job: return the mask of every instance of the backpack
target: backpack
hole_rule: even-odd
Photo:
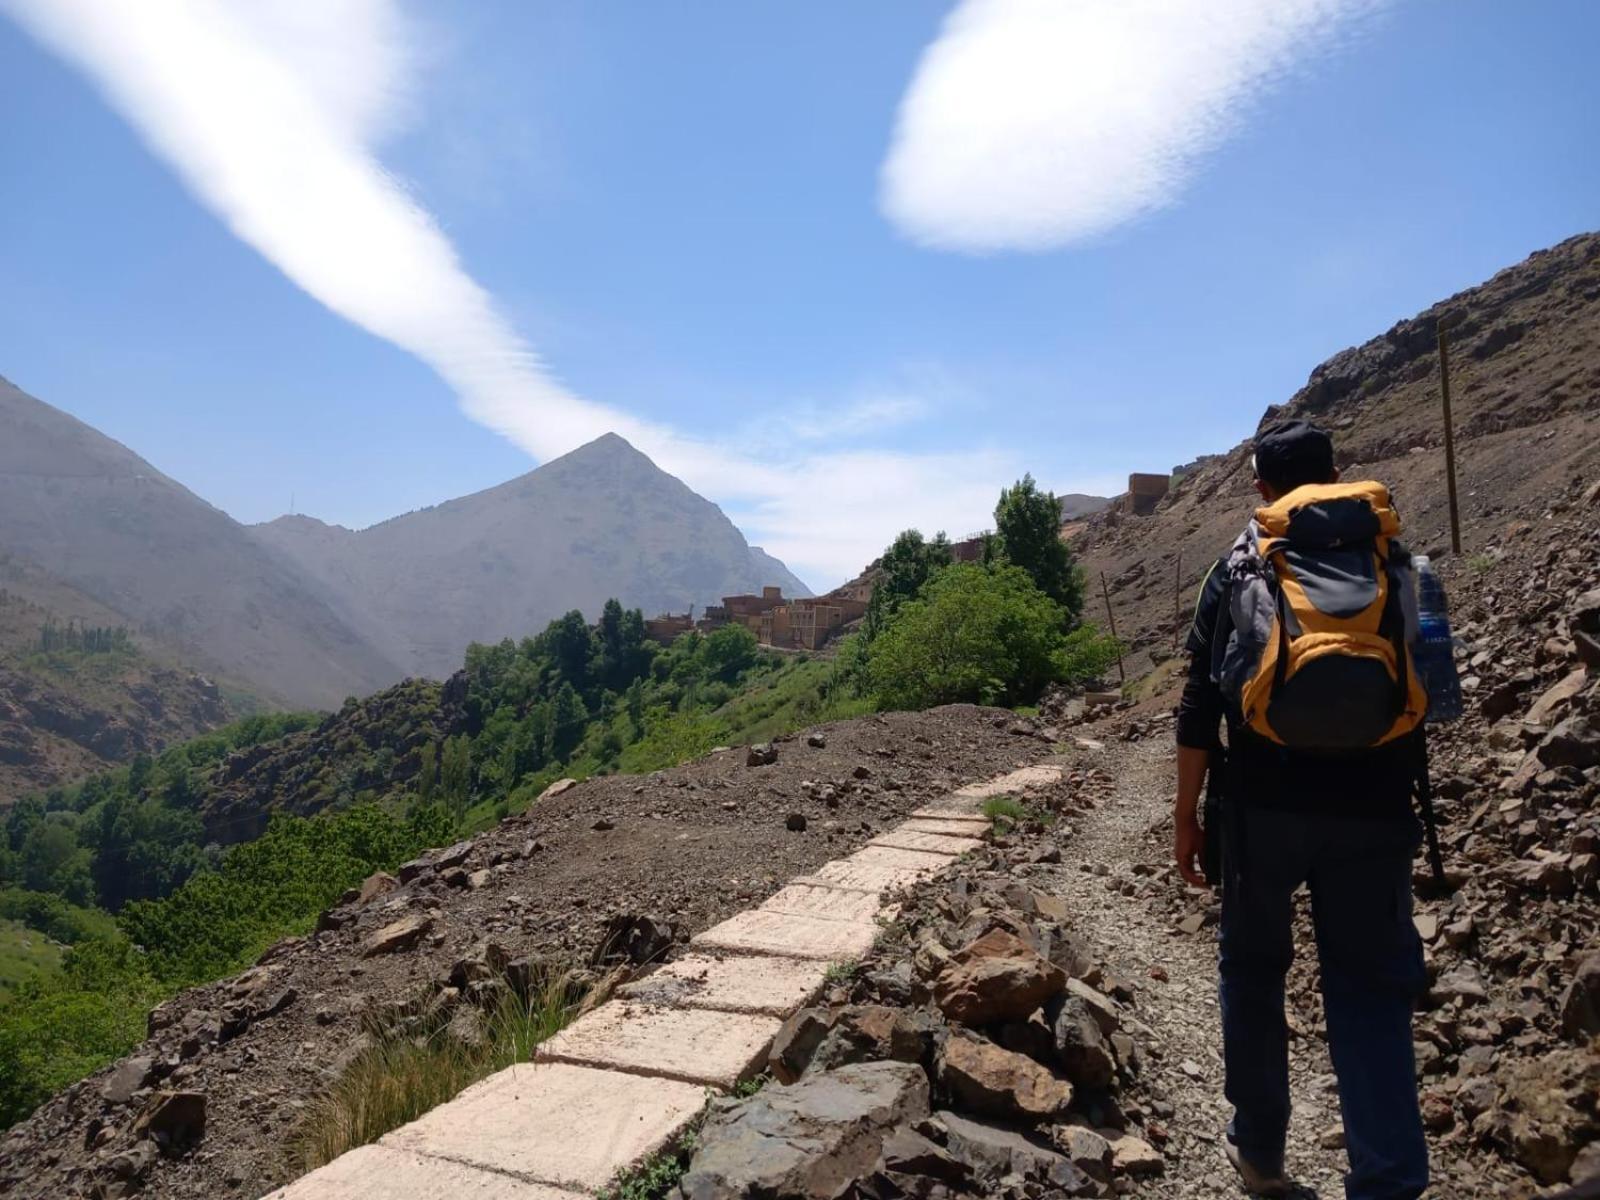
[[[1387,489],[1376,481],[1302,486],[1259,510],[1226,556],[1231,628],[1215,678],[1250,731],[1277,744],[1301,750],[1339,752],[1374,748],[1418,730],[1426,713],[1427,696],[1410,654],[1418,629],[1415,583],[1409,554],[1396,539],[1401,527]]]

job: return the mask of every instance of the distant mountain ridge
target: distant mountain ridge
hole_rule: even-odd
[[[0,378],[0,548],[124,618],[133,628],[180,650],[196,664],[222,668],[282,701],[328,705],[397,677],[401,670],[331,608],[296,566],[265,546],[243,526],[172,480],[128,448]]]
[[[356,532],[306,517],[287,517],[248,528],[202,500],[126,447],[0,378],[0,551],[173,649],[183,662],[229,676],[282,703],[328,707],[412,675],[446,676],[458,667],[467,643],[536,634],[551,619],[576,607],[592,620],[612,596],[651,615],[775,585],[794,595],[810,593],[782,563],[748,544],[725,514],[616,435],[608,435],[506,483]]]
[[[651,614],[713,603],[721,597],[779,585],[787,595],[810,595],[809,589],[777,559],[750,545],[717,506],[701,497],[616,434],[608,434],[507,483],[355,531],[299,516],[282,517],[252,528],[262,542],[297,563],[320,585],[332,603],[410,673],[441,678],[457,667],[467,642],[527,636],[574,607],[594,619],[608,597]]]

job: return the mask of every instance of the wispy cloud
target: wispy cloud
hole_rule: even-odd
[[[1089,238],[1173,203],[1204,157],[1235,130],[1253,99],[1308,54],[1333,44],[1355,19],[1381,7],[1384,0],[963,0],[924,55],[902,103],[894,138],[881,173],[881,205],[888,218],[910,238],[932,247],[962,251],[1043,250]]]
[[[951,458],[886,452],[759,454],[744,446],[701,439],[576,395],[541,361],[465,268],[437,222],[381,164],[374,147],[405,115],[417,38],[393,0],[0,0],[0,6],[44,43],[86,73],[152,150],[171,165],[195,196],[296,284],[342,317],[418,356],[453,388],[465,413],[544,461],[609,431],[618,432],[698,490],[725,504],[751,535],[815,581],[850,576],[906,524],[960,527],[992,505],[996,484],[1016,467],[1006,457],[980,453]],[[854,414],[857,432],[907,409],[903,402]]]

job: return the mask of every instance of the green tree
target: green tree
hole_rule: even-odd
[[[868,601],[865,632],[869,641],[881,633],[902,604],[914,598],[935,575],[950,564],[950,540],[942,532],[934,534],[932,542],[925,539],[919,529],[907,529],[891,542],[877,563],[881,574],[872,591],[872,599]]]
[[[1081,571],[1074,564],[1070,551],[1060,537],[1061,507],[1056,495],[1038,489],[1030,473],[1012,487],[1003,491],[995,510],[996,548],[1003,560],[1025,571],[1038,589],[1063,608],[1068,626],[1077,624],[1083,605],[1083,584]]]
[[[565,763],[584,738],[588,715],[582,700],[571,683],[563,683],[551,705],[546,738],[546,760],[550,763]]]
[[[29,831],[18,854],[20,881],[25,888],[35,891],[56,893],[74,904],[85,905],[93,902],[94,890],[90,851],[80,846],[75,829],[67,821],[53,818],[39,821]]]
[[[742,624],[728,624],[709,633],[699,648],[697,658],[703,678],[729,683],[735,681],[741,673],[757,661],[759,654],[757,637],[749,628]]]
[[[439,798],[454,818],[459,828],[469,804],[471,792],[471,743],[464,733],[445,739],[440,756],[439,783]]]
[[[436,744],[429,740],[419,749],[419,768],[416,778],[416,789],[417,797],[419,805],[430,805],[435,798],[438,781],[438,753]]]
[[[906,603],[869,647],[867,667],[871,686],[883,707],[912,709],[953,702],[1012,704],[1031,702],[1049,682],[1061,678],[1068,664],[1060,657],[1066,643],[1062,610],[1019,567],[957,564],[943,570],[927,584],[919,598]]]

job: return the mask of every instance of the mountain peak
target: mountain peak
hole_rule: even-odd
[[[653,460],[616,432],[607,432],[559,457],[551,462],[566,460],[591,463],[598,462],[612,462],[630,460],[642,460],[654,466]]]

